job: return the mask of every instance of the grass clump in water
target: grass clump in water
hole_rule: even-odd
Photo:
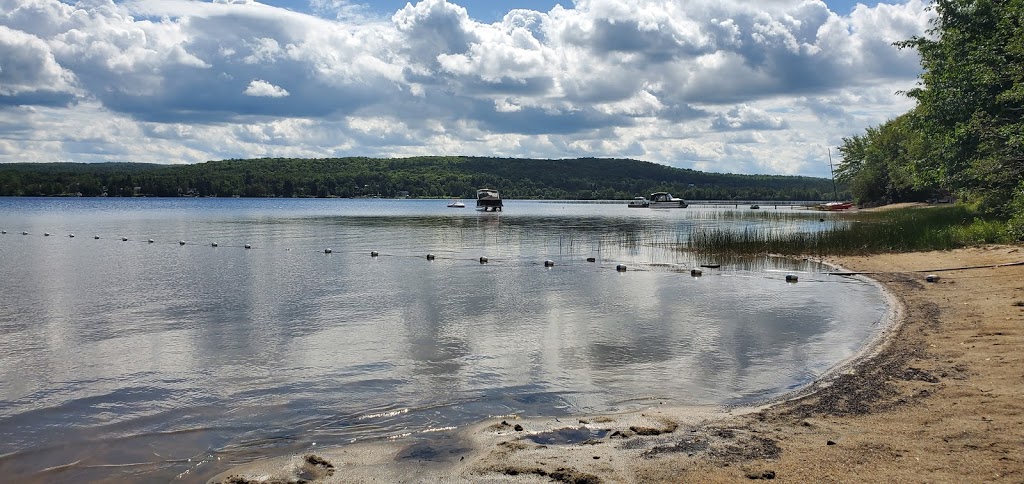
[[[1008,241],[1005,223],[982,219],[968,207],[960,205],[932,207],[912,207],[876,212],[861,212],[846,214],[828,214],[833,217],[828,227],[814,231],[789,231],[770,226],[751,227],[740,231],[694,227],[682,245],[684,249],[705,254],[757,255],[761,254],[802,255],[842,255],[931,250],[944,250],[975,244]]]

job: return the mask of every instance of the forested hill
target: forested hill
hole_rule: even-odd
[[[686,199],[789,200],[821,200],[834,198],[832,180],[822,178],[766,175],[741,175],[709,173],[635,160],[591,158],[560,160],[465,157],[422,157],[387,159],[354,157],[325,159],[289,159],[275,158],[213,161],[190,165],[166,165],[127,163],[82,164],[76,163],[24,163],[0,165],[0,195],[7,196],[129,196],[354,197],[365,196],[429,198],[474,198],[477,187],[498,188],[506,199],[628,199],[658,191],[667,191]]]

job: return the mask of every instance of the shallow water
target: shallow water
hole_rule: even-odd
[[[787,207],[749,211],[697,206],[679,210],[628,209],[622,204],[509,201],[501,214],[449,208],[445,200],[111,199],[18,199],[0,200],[0,334],[0,476],[33,480],[197,480],[253,458],[323,446],[387,439],[416,442],[494,415],[558,415],[626,410],[665,401],[677,404],[741,404],[774,397],[802,386],[856,352],[878,332],[887,307],[876,286],[827,274],[815,263],[765,258],[739,261],[696,260],[672,247],[694,226],[742,227],[770,225],[774,230],[820,230],[819,213],[801,214]],[[724,264],[691,278],[690,269],[708,261]],[[799,283],[786,284],[784,274],[799,274]]]

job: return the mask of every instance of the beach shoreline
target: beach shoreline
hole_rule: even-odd
[[[797,481],[1024,481],[1024,459],[1018,450],[1024,441],[1024,410],[1017,401],[1024,392],[1024,367],[1020,351],[1024,338],[1024,265],[1005,265],[1024,261],[1024,249],[1003,245],[944,251],[830,258],[823,261],[850,271],[866,273],[888,293],[895,320],[859,355],[800,392],[756,408],[727,409],[650,406],[645,410],[612,415],[537,419],[493,418],[454,433],[442,444],[413,444],[405,447],[386,443],[318,450],[315,454],[284,456],[242,465],[212,478],[210,482],[568,482],[716,482],[769,479]],[[934,283],[926,281],[927,272],[942,269]]]

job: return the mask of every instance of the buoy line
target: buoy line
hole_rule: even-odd
[[[488,256],[471,257],[459,257],[440,255],[435,253],[415,254],[393,254],[383,253],[375,250],[368,252],[371,258],[387,257],[424,258],[429,261],[442,260],[476,262],[483,264],[506,264],[517,261],[512,258],[496,258]],[[114,238],[124,242],[133,242],[141,244],[162,246],[166,245],[193,246],[207,245],[212,248],[234,248],[259,249],[250,244],[238,245],[225,245],[214,242],[207,244],[193,241],[179,240],[175,242],[166,242],[158,241],[152,238],[141,238],[122,235]],[[323,249],[310,249],[310,251],[327,255],[353,255],[367,252],[360,250],[335,250],[331,248]],[[537,265],[552,268],[556,266],[556,261],[552,259],[544,260],[524,260],[518,261],[524,265]],[[562,261],[558,264],[577,263],[584,264],[583,260]],[[596,263],[597,259],[593,257],[587,257],[586,263]],[[111,237],[103,237],[99,235],[94,235],[94,240],[107,239],[112,239]],[[608,269],[608,266],[596,265],[594,266],[603,269]],[[634,267],[630,270],[648,270]],[[290,252],[292,248],[286,248]],[[23,234],[29,235],[28,231]],[[639,265],[649,265],[641,263]]]
[[[446,256],[428,252],[417,254],[389,254],[374,250],[368,252],[370,258],[391,257],[425,259],[429,261],[441,260],[477,262],[481,265],[517,263],[526,266],[541,266],[551,270],[558,265],[588,265],[603,270],[614,270],[618,272],[650,272],[655,267],[667,267],[669,272],[686,273],[695,278],[701,277],[704,271],[699,267],[719,269],[720,264],[711,265],[694,263],[692,268],[674,263],[650,262],[635,262],[631,265],[620,263],[609,266],[610,260],[599,260],[593,256],[580,259],[573,257],[568,259],[560,258],[558,263],[553,259],[493,258],[489,256],[480,256],[475,258]],[[174,242],[161,242],[151,238],[139,238],[122,235],[115,237],[103,237],[94,234],[93,239],[117,240],[149,245],[163,245],[196,246],[205,245],[212,248],[268,249],[254,246],[248,243],[241,245],[223,245],[216,241],[205,243],[181,240]],[[310,249],[311,252],[327,255],[347,255],[368,254],[364,249],[336,250],[329,248]],[[913,271],[908,272],[933,272],[1018,265],[1024,265],[1024,261],[997,265]],[[820,274],[845,276],[879,274],[866,272],[825,272]],[[781,277],[764,277],[764,279],[781,279],[794,284],[799,278],[791,272]],[[44,237],[49,237],[54,234],[44,231]],[[68,234],[67,238],[75,238],[75,234]],[[22,231],[22,235],[32,235],[26,231]],[[284,248],[286,252],[293,248]],[[782,272],[776,270],[768,272]]]

